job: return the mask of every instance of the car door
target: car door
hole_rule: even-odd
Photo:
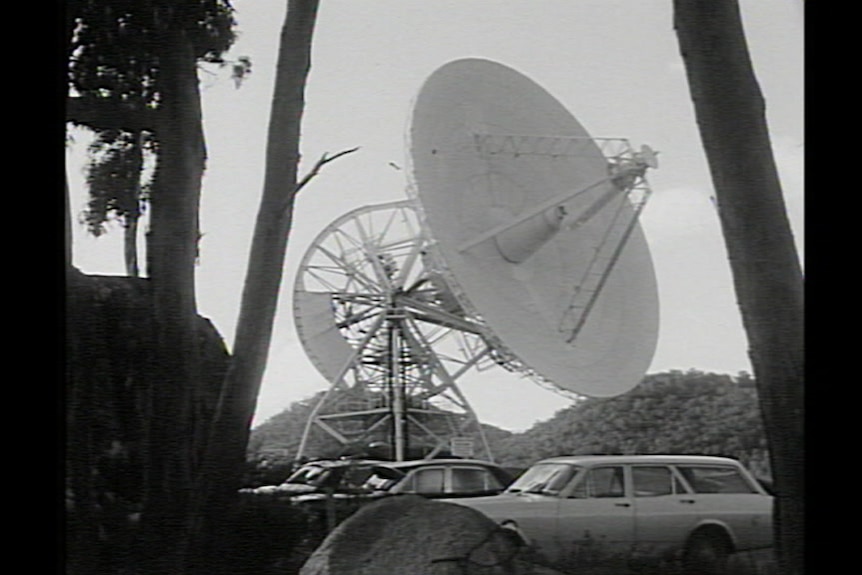
[[[631,465],[631,473],[635,515],[635,551],[640,556],[657,556],[666,551],[683,545],[688,535],[697,525],[699,516],[692,497],[684,483],[670,465]]]
[[[772,523],[772,497],[764,494],[744,472],[741,468],[731,465],[707,464],[677,465],[679,472],[691,489],[692,506],[696,512],[700,522],[713,522],[726,526],[734,539],[737,550],[753,549],[771,546],[773,542]]]
[[[557,520],[562,491],[579,471],[577,467],[564,463],[541,463],[530,468],[501,495],[466,500],[469,506],[476,508],[498,522],[512,522],[530,543],[537,561],[547,564],[553,564],[554,557],[558,556],[557,531]]]
[[[633,500],[628,490],[626,467],[622,465],[602,465],[586,469],[576,476],[569,487],[562,492],[557,512],[556,541],[552,562],[562,568],[572,568],[591,562],[599,562],[627,555],[634,540],[635,528],[634,524],[635,510]]]

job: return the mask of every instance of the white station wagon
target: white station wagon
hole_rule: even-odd
[[[730,553],[773,546],[772,519],[773,499],[738,461],[722,457],[675,455],[644,455],[630,456],[602,455],[598,456],[563,456],[540,461],[526,471],[500,495],[449,501],[479,510],[497,522],[515,527],[532,546],[539,562],[564,571],[588,563],[622,560],[626,562],[682,559],[686,574],[724,573]]]

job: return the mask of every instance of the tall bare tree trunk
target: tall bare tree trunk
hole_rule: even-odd
[[[68,173],[64,170],[65,198],[65,215],[64,246],[65,271],[68,275],[72,270],[73,256],[73,236],[70,193],[68,177]],[[74,37],[75,23],[70,10],[66,10],[64,15],[65,19],[65,57],[64,62],[69,62],[73,52],[72,39]],[[69,104],[67,99],[67,114]]]
[[[139,219],[138,215],[129,214],[125,216],[124,229],[124,258],[126,270],[127,277],[139,277],[139,273],[137,249],[137,239]]]
[[[64,263],[66,273],[70,272],[73,260],[73,241],[72,222],[68,176],[64,174],[64,183],[65,187],[64,196],[65,213],[64,224]]]
[[[284,264],[288,236],[291,226],[296,191],[301,117],[304,109],[304,92],[311,59],[311,42],[319,0],[289,0],[286,17],[282,30],[268,137],[263,195],[257,217],[230,366],[223,385],[208,444],[204,467],[196,489],[198,496],[196,519],[211,525],[234,502],[244,462],[250,427],[268,355]],[[205,527],[199,530],[205,535],[209,530]]]
[[[156,133],[159,150],[151,201],[152,230],[148,242],[148,270],[152,282],[156,325],[158,362],[151,367],[158,375],[150,391],[147,416],[145,505],[141,521],[146,552],[144,572],[154,574],[183,574],[189,539],[188,512],[192,491],[192,472],[196,465],[193,409],[200,378],[195,325],[196,311],[194,275],[198,236],[198,209],[205,154],[196,63],[190,40],[182,29],[164,32],[160,45],[160,81],[162,101],[158,110]]]
[[[767,436],[776,491],[775,521],[780,572],[786,575],[801,574],[803,561],[803,476],[804,464],[803,423],[804,409],[803,278],[786,211],[766,123],[764,101],[752,68],[737,1],[674,0],[675,25],[700,132],[712,175],[723,232],[754,371]]]
[[[124,216],[124,258],[127,277],[139,277],[137,240],[139,224],[141,213],[141,197],[142,191],[141,176],[144,160],[144,136],[142,131],[138,130],[135,137],[134,162],[130,172],[138,175],[135,179],[134,190],[130,193],[131,197]]]

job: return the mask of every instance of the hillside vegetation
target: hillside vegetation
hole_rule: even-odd
[[[765,437],[753,380],[745,373],[734,376],[689,370],[665,372],[647,375],[640,385],[624,395],[602,399],[585,398],[558,411],[552,418],[538,423],[523,433],[513,433],[484,424],[485,433],[496,461],[506,467],[523,469],[539,459],[565,454],[610,453],[633,454],[706,454],[731,456],[740,460],[757,475],[770,477]],[[251,465],[260,469],[263,459],[270,468],[283,466],[296,453],[307,418],[319,395],[296,403],[253,430],[248,454]],[[321,435],[311,437],[308,452],[333,457],[339,450],[338,443]],[[561,405],[571,401],[561,397]]]
[[[584,399],[559,411],[550,419],[536,424],[525,432],[511,435],[491,446],[499,463],[509,466],[527,466],[538,459],[564,454],[608,453],[635,454],[706,454],[731,456],[739,459],[757,474],[769,476],[766,443],[754,382],[745,374],[735,377],[691,370],[686,372],[674,371],[647,375],[640,385],[624,395],[603,399]]]

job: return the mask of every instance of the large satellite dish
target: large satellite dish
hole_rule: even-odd
[[[652,261],[638,218],[650,193],[644,172],[657,166],[655,154],[647,145],[635,152],[625,139],[593,138],[560,103],[536,83],[508,67],[487,60],[467,59],[445,64],[427,79],[414,103],[409,130],[409,201],[357,209],[332,223],[313,243],[301,265],[294,293],[296,324],[307,354],[333,386],[309,420],[300,455],[314,423],[344,443],[370,438],[375,429],[388,427],[398,460],[404,457],[409,425],[428,434],[438,453],[452,436],[463,436],[471,423],[482,434],[456,380],[468,370],[497,364],[567,393],[597,397],[619,396],[639,383],[652,359],[658,334],[658,295]],[[387,405],[327,405],[335,396],[362,399]],[[453,411],[449,428],[430,423]],[[444,398],[450,407],[431,405]]]

